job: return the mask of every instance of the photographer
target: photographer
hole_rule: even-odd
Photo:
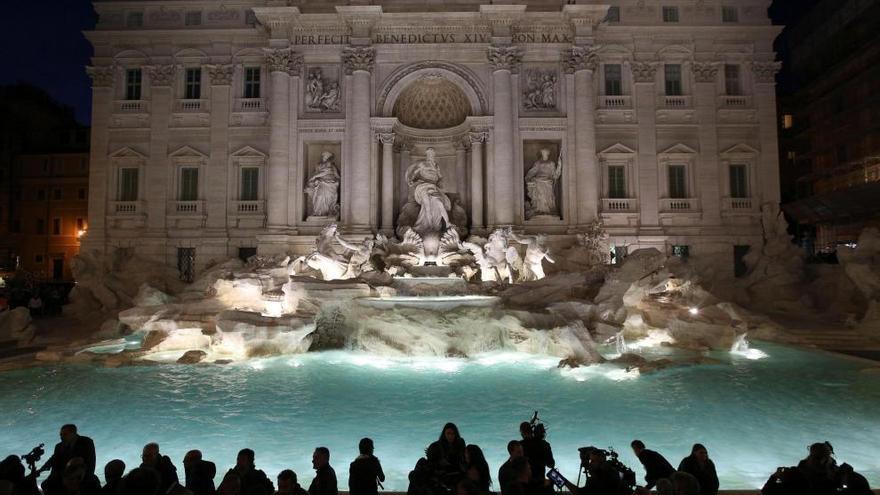
[[[18,495],[40,495],[33,477],[25,476],[25,468],[18,456],[14,455],[10,455],[0,463],[0,481],[8,482],[14,493]]]
[[[584,487],[579,487],[565,479],[565,485],[573,495],[615,495],[621,492],[620,474],[609,463],[607,459],[608,453],[595,447],[585,447],[579,449],[581,468],[588,474]]]
[[[41,485],[45,495],[54,495],[63,492],[63,472],[72,458],[82,458],[84,465],[85,475],[89,476],[94,475],[96,458],[94,442],[88,437],[78,435],[77,427],[73,423],[62,426],[59,433],[61,441],[55,446],[53,454],[39,470],[38,473],[50,470],[50,475]]]
[[[520,428],[520,432],[523,438],[521,442],[523,448],[524,454],[529,460],[532,472],[531,482],[535,487],[536,491],[544,490],[546,486],[548,492],[553,491],[546,483],[546,472],[547,468],[555,468],[555,462],[550,444],[545,439],[546,432],[544,425],[538,421],[537,410],[531,421],[521,423]]]
[[[662,455],[655,451],[647,449],[642,441],[635,440],[630,443],[634,453],[642,464],[646,472],[645,477],[646,484],[645,488],[649,490],[654,487],[657,481],[662,478],[670,478],[673,472],[675,471],[671,465]]]

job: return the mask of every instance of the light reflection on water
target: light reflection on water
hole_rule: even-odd
[[[305,484],[311,479],[310,456],[315,445],[330,447],[341,485],[345,486],[348,463],[356,454],[360,437],[371,436],[389,477],[386,489],[406,490],[406,474],[446,421],[457,422],[466,441],[482,445],[494,474],[505,456],[506,441],[516,437],[518,423],[540,409],[562,473],[577,477],[577,448],[585,445],[616,446],[625,464],[641,469],[627,446],[636,437],[667,455],[674,464],[688,453],[693,442],[705,443],[716,463],[724,489],[759,487],[776,466],[796,464],[812,441],[831,441],[840,460],[851,463],[874,484],[880,483],[880,467],[876,466],[880,389],[876,374],[859,372],[865,365],[824,355],[760,343],[765,359],[734,353],[714,354],[720,364],[683,367],[643,375],[608,365],[570,370],[556,370],[557,358],[498,352],[470,359],[424,358],[392,358],[349,352],[316,353],[248,361],[232,365],[174,366],[140,366],[110,369],[71,365],[0,373],[0,445],[12,451],[0,454],[24,453],[39,442],[55,443],[59,425],[73,421],[97,443],[99,465],[117,457],[134,467],[144,442],[157,441],[179,466],[186,449],[198,448],[222,470],[233,465],[236,451],[247,446],[257,450],[257,465],[273,476],[286,467],[296,470]]]

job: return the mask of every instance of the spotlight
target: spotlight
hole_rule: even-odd
[[[688,310],[691,315],[698,315],[699,313],[699,309],[696,307],[692,307]]]

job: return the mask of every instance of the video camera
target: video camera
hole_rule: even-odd
[[[44,446],[43,442],[37,446],[33,448],[30,452],[21,456],[22,460],[28,465],[28,467],[32,474],[37,472],[36,464],[45,453]]]
[[[545,426],[541,421],[538,416],[538,411],[535,411],[533,416],[529,422],[529,427],[533,438],[544,439],[546,435],[546,430]]]
[[[589,455],[596,454],[605,458],[605,463],[617,473],[620,481],[621,490],[630,493],[635,489],[636,483],[636,477],[635,472],[620,461],[618,453],[611,447],[606,450],[591,446],[579,448],[581,463],[581,467],[589,480],[590,475],[589,466]]]

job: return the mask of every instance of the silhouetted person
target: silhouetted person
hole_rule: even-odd
[[[838,489],[837,493],[843,495],[873,495],[866,478],[860,474],[855,472],[850,464],[844,463],[837,469],[837,481],[836,485]]]
[[[430,467],[434,470],[442,485],[449,488],[454,488],[459,479],[463,477],[465,443],[461,436],[457,427],[454,423],[447,423],[442,430],[438,440],[429,445],[426,451],[426,457]]]
[[[780,467],[768,480],[762,488],[761,495],[805,495],[809,493],[809,483],[807,479],[797,467]]]
[[[308,490],[308,495],[338,495],[337,480],[335,471],[330,465],[330,451],[325,447],[317,447],[314,452],[312,461],[316,474]]]
[[[378,485],[386,479],[379,459],[374,456],[374,442],[369,438],[362,438],[359,443],[359,456],[350,464],[349,481],[349,491],[351,495],[376,495],[378,492]]]
[[[70,460],[76,457],[83,459],[86,474],[94,475],[96,458],[94,442],[89,438],[78,434],[76,425],[67,424],[61,427],[59,434],[61,441],[55,446],[53,454],[38,471],[42,472],[50,469],[50,476],[41,484],[44,494],[53,495],[62,491],[62,476],[65,469]]]
[[[588,475],[585,486],[579,490],[581,495],[594,495],[617,494],[620,490],[620,478],[619,474],[607,461],[607,453],[601,449],[588,447],[579,451],[582,465],[585,467]],[[571,493],[575,493],[573,489]]]
[[[697,443],[693,445],[691,455],[683,459],[678,467],[678,471],[689,473],[696,478],[699,483],[701,495],[716,495],[719,487],[719,482],[713,461],[709,458],[707,450],[702,444]]]
[[[530,422],[523,422],[520,426],[520,432],[523,438],[522,443],[525,457],[529,458],[529,463],[532,470],[531,482],[538,488],[543,488],[546,484],[546,469],[555,467],[555,462],[550,444],[545,439],[545,431],[543,425],[539,424],[535,426],[534,431]]]
[[[472,481],[482,495],[488,494],[492,483],[488,464],[480,447],[473,444],[468,444],[465,449],[465,474],[466,478]]]
[[[675,470],[667,460],[659,453],[645,448],[644,442],[635,439],[631,444],[633,451],[643,466],[646,472],[645,479],[646,483],[645,488],[649,489],[653,488],[659,478],[669,478]]]
[[[152,469],[159,475],[159,490],[161,494],[167,494],[171,488],[179,483],[179,481],[176,468],[168,456],[165,456],[160,453],[160,449],[158,443],[148,443],[143,447],[141,468]]]
[[[455,489],[455,495],[481,495],[484,494],[474,481],[468,478],[464,478],[457,483]]]
[[[104,470],[105,485],[101,489],[101,495],[117,495],[120,487],[125,470],[125,463],[119,459],[115,459],[110,461],[105,465]]]
[[[246,448],[239,451],[236,461],[236,466],[228,471],[230,473],[239,476],[241,483],[241,492],[245,494],[249,494],[256,490],[261,490],[268,494],[274,493],[274,486],[263,470],[256,469],[255,464],[255,454],[253,450]]]
[[[510,466],[514,474],[514,479],[508,485],[506,495],[534,495],[535,493],[532,487],[534,486],[531,482],[531,475],[532,471],[527,458],[523,456],[513,459]]]
[[[277,478],[277,483],[278,489],[275,495],[307,495],[307,491],[299,485],[297,481],[297,476],[295,472],[289,469],[281,471]]]
[[[836,489],[837,465],[833,455],[834,453],[831,444],[827,442],[815,443],[809,447],[809,453],[807,457],[799,462],[798,469],[806,479],[810,487],[810,493],[817,494],[833,493]]]
[[[516,477],[512,467],[512,461],[515,459],[524,455],[521,442],[517,440],[511,440],[507,446],[509,457],[500,467],[498,473],[498,480],[500,492],[503,495],[507,495],[507,487]]]
[[[697,479],[692,475],[688,473],[680,471],[676,471],[671,475],[671,479],[674,489],[675,495],[700,495],[700,490],[701,488]]]
[[[33,478],[25,475],[25,467],[18,456],[14,455],[10,455],[0,462],[0,480],[8,481],[8,486],[16,495],[41,495]]]
[[[85,461],[79,457],[73,457],[68,463],[65,469],[65,476],[74,474],[78,477],[77,492],[83,495],[99,495],[101,491],[100,479],[95,474],[89,474],[87,468]]]
[[[185,487],[196,495],[216,495],[216,489],[213,480],[216,474],[216,465],[212,462],[203,460],[201,451],[197,450],[190,450],[185,455],[183,461],[185,476]]]

